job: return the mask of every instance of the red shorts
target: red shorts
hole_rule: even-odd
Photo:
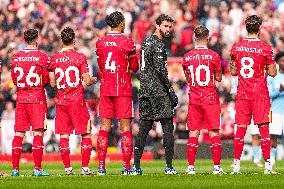
[[[18,103],[16,104],[15,121],[15,125],[14,130],[19,132],[24,131],[29,131],[31,126],[32,126],[32,130],[47,129],[46,115],[47,111],[47,106],[45,102],[41,103]]]
[[[254,124],[270,123],[271,121],[271,113],[270,109],[271,107],[270,103],[270,99],[264,100],[255,100],[237,99],[236,102],[236,108],[235,123],[239,125],[250,125],[252,117],[253,117]]]
[[[199,130],[203,129],[212,130],[220,129],[220,117],[221,109],[219,104],[205,104],[203,105],[189,104],[187,120],[188,130]]]
[[[132,97],[126,96],[122,96],[118,97],[114,96],[101,96],[100,100],[99,111],[99,117],[102,118],[110,118],[125,119],[132,118],[134,113],[133,110],[133,102]]]
[[[58,134],[73,134],[74,128],[75,130],[75,134],[78,135],[87,134],[91,133],[91,122],[88,110],[85,104],[86,103],[73,103],[75,104],[65,105],[57,105],[56,108],[55,129],[55,133]]]

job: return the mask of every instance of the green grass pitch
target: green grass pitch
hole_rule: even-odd
[[[263,175],[263,168],[256,168],[252,162],[241,162],[242,175],[212,175],[212,161],[206,160],[197,160],[196,165],[197,175],[186,175],[184,174],[187,164],[185,160],[174,160],[174,166],[180,174],[178,175],[163,175],[164,165],[164,161],[142,162],[142,167],[144,170],[144,176],[123,176],[119,175],[122,167],[122,163],[107,163],[107,176],[79,176],[80,163],[73,163],[73,168],[77,175],[73,176],[65,176],[62,163],[44,163],[43,168],[52,175],[48,177],[34,177],[30,176],[33,170],[33,163],[21,164],[21,177],[4,177],[0,178],[0,188],[42,188],[46,189],[53,188],[78,188],[82,189],[89,188],[116,188],[138,188],[136,189],[145,188],[165,188],[169,189],[174,188],[215,188],[222,189],[227,188],[246,189],[257,188],[255,189],[266,188],[275,188],[280,189],[284,187],[284,162],[277,162],[277,171],[283,174],[279,175]],[[230,173],[232,160],[223,160],[223,169],[228,173]],[[0,169],[10,174],[11,165],[8,162],[0,165]],[[91,163],[90,167],[96,171],[96,163]]]

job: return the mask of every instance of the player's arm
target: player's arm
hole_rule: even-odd
[[[230,65],[230,73],[232,76],[236,76],[238,75],[236,65],[236,57],[234,51],[235,53],[235,47],[234,44],[230,52],[231,62],[229,63]]]
[[[132,52],[130,52],[129,61],[129,65],[130,69],[134,72],[137,72],[139,70],[139,66],[138,59],[136,53],[136,49],[134,45],[134,48]]]
[[[267,79],[268,83],[269,95],[271,99],[277,98],[280,94],[281,93],[280,89],[280,85],[277,85],[273,78],[272,77],[268,77]]]
[[[88,63],[87,65],[87,60],[86,56],[83,55],[82,58],[81,71],[83,80],[87,86],[89,86],[96,83],[97,79],[98,78],[94,77],[90,76],[89,72]]]
[[[236,76],[239,74],[237,72],[236,63],[234,62],[235,58],[236,57],[231,56],[230,68],[230,72],[232,76]]]
[[[43,85],[45,85],[49,83],[50,81],[49,76],[49,70],[48,72],[49,65],[49,61],[50,63],[49,58],[48,56],[44,56],[43,59],[43,70],[42,79]]]
[[[105,68],[104,67],[105,62],[103,62],[103,57],[102,48],[100,44],[100,41],[97,41],[96,46],[96,54],[98,66],[101,71]]]
[[[84,81],[87,86],[89,86],[96,83],[97,79],[98,78],[89,75],[89,73],[83,73],[82,76]]]
[[[264,50],[264,53],[267,61],[266,64],[266,70],[268,75],[272,77],[275,77],[277,74],[277,70],[274,58],[273,53],[271,46],[268,46],[267,49]]]
[[[275,64],[268,64],[266,67],[267,73],[269,76],[274,77],[277,75],[277,69]]]
[[[14,85],[17,86],[17,78],[15,74],[14,69],[15,65],[14,60],[16,57],[13,56],[10,63],[11,67],[11,74],[12,80]]]
[[[183,69],[186,80],[189,81],[190,78],[189,77],[185,66],[183,66]]]
[[[56,78],[54,72],[49,72],[49,78],[51,87],[54,88],[56,87]]]
[[[216,53],[216,56],[214,60],[215,64],[214,65],[214,76],[216,81],[221,82],[222,78],[222,69],[220,56]]]
[[[168,77],[168,71],[166,66],[166,63],[164,59],[164,54],[166,54],[164,47],[155,47],[153,55],[153,58],[154,68],[156,72],[159,76],[159,77],[166,87],[168,91],[171,87]]]
[[[184,74],[187,82],[189,81],[189,77],[187,71],[187,67],[185,59],[185,58],[184,56],[182,65]]]
[[[51,57],[49,62],[47,70],[48,70],[49,74],[49,78],[50,86],[53,88],[57,87],[56,86],[56,79],[54,71],[54,66],[53,68],[54,62],[55,62],[54,57]]]

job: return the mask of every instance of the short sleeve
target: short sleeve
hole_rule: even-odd
[[[234,44],[231,49],[230,52],[231,61],[235,62],[236,58],[236,55],[235,44]]]
[[[49,60],[48,63],[48,67],[47,68],[48,72],[54,72],[55,59],[53,55]]]
[[[215,73],[219,73],[222,72],[221,60],[220,56],[216,53],[214,57],[214,68],[215,66],[214,70],[215,68]]]
[[[270,45],[267,45],[267,47],[268,48],[264,49],[264,56],[265,56],[267,61],[267,65],[274,64],[275,64],[274,55],[273,56],[273,51]]]
[[[80,70],[81,74],[85,73],[89,73],[89,70],[86,56],[82,54],[81,58],[82,62],[81,61],[81,66]]]

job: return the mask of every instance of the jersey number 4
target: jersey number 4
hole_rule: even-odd
[[[26,77],[26,84],[30,86],[30,87],[37,86],[40,84],[41,80],[40,76],[36,73],[34,72],[36,67],[37,66],[31,66],[31,67]],[[24,75],[24,71],[22,67],[15,67],[14,69],[14,73],[15,73],[19,72],[19,76],[17,78],[17,87],[25,87],[25,83],[21,81]],[[34,78],[34,80],[33,81],[30,79]]]
[[[116,72],[116,68],[115,61],[111,61],[112,53],[113,52],[109,52],[107,58],[107,59],[105,63],[105,69],[107,70],[111,70],[111,73],[115,73]]]

